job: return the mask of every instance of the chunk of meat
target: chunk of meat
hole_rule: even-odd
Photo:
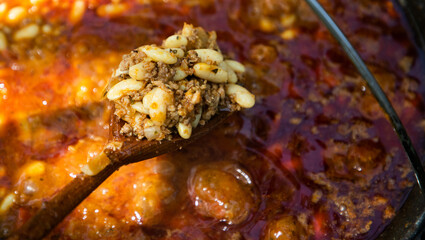
[[[328,148],[325,154],[325,160],[327,171],[327,175],[336,178],[351,179],[349,180],[358,179],[362,179],[366,177],[369,179],[373,178],[375,172],[385,164],[385,151],[381,143],[368,139],[362,140],[355,144],[350,145],[343,143],[337,143],[334,147]]]
[[[281,218],[272,222],[265,228],[263,240],[303,240],[308,238],[306,231],[303,227],[298,221],[295,217],[289,215]]]
[[[230,224],[237,224],[242,222],[247,219],[252,211],[255,207],[255,202],[253,196],[253,192],[248,189],[243,182],[239,180],[232,174],[221,170],[213,169],[202,169],[195,172],[189,184],[189,192],[196,210],[200,214],[207,217],[211,217],[217,220],[224,221]]]
[[[133,188],[136,190],[134,193],[132,198],[129,202],[129,207],[128,211],[133,214],[128,215],[130,221],[139,224],[146,226],[157,224],[161,219],[163,215],[167,205],[169,203],[174,199],[174,188],[171,183],[167,180],[156,174],[150,174],[152,175],[145,176],[134,184]]]

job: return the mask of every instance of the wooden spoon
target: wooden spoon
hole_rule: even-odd
[[[40,239],[45,236],[56,226],[76,207],[105,180],[114,172],[124,165],[141,161],[174,151],[179,149],[209,132],[229,117],[231,112],[220,112],[216,115],[203,126],[197,126],[189,140],[176,136],[169,140],[156,141],[138,140],[134,138],[123,137],[119,134],[119,130],[122,123],[111,111],[110,132],[110,141],[122,143],[120,150],[113,150],[106,148],[102,152],[109,158],[110,162],[105,168],[95,175],[92,176],[81,173],[50,199],[43,203],[41,208],[19,229],[15,233],[10,239]]]

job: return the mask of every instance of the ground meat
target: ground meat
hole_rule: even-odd
[[[129,54],[127,54],[123,56],[123,59],[119,66],[119,70],[124,71],[128,71],[129,67],[130,67],[140,62],[146,56],[142,51],[134,50]]]
[[[125,136],[160,140],[166,138],[171,138],[171,133],[177,131],[181,137],[186,138],[190,137],[192,129],[199,124],[203,125],[220,110],[237,111],[243,107],[248,108],[253,106],[255,100],[254,96],[241,86],[234,84],[242,78],[245,67],[236,61],[225,60],[217,45],[215,32],[207,32],[201,28],[195,28],[191,25],[185,24],[184,28],[176,35],[171,36],[164,41],[163,46],[159,47],[154,45],[140,47],[125,55],[117,70],[105,90],[107,98],[115,103],[115,115],[126,122],[119,132]]]
[[[385,163],[385,153],[382,144],[369,139],[364,139],[352,144],[348,144],[344,142],[332,141],[328,143],[329,148],[324,151],[324,156],[326,169],[326,173],[330,178],[339,179],[343,178],[349,180],[357,179],[366,186],[370,184],[370,182],[377,173],[380,168],[384,167]]]
[[[216,112],[216,110],[221,101],[220,92],[224,92],[223,85],[214,85],[212,86],[207,86],[207,88],[205,92],[204,99],[207,105],[206,111],[202,114],[202,120],[209,120]]]
[[[373,223],[372,219],[382,218],[383,220],[389,219],[394,216],[395,212],[394,208],[390,204],[391,200],[384,196],[377,194],[371,195],[361,187],[349,184],[346,182],[337,182],[329,180],[324,173],[311,173],[307,176],[316,184],[323,187],[324,191],[322,191],[324,198],[332,200],[321,206],[329,210],[334,212],[340,225],[338,230],[343,239],[355,239],[359,236],[366,233],[370,230]],[[368,188],[379,188],[382,186],[368,184]]]
[[[201,61],[200,60],[200,59],[195,51],[191,50],[187,52],[187,56],[182,62],[183,69],[184,68],[188,68],[193,67],[193,65]]]
[[[186,27],[180,32],[178,32],[182,34],[188,36],[188,41],[187,48],[190,49],[200,49],[205,48],[217,50],[219,49],[216,40],[217,37],[215,32],[210,32],[208,33],[203,29],[199,27],[195,28],[191,27]]]
[[[162,62],[158,62],[157,64],[158,72],[156,78],[165,82],[169,81],[173,76],[174,76],[175,72],[170,66]]]

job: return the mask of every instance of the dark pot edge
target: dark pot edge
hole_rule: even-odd
[[[421,192],[417,184],[416,184],[411,191],[407,199],[394,218],[391,222],[379,236],[376,240],[410,240],[419,239],[425,232],[425,197]],[[425,26],[425,0],[393,0],[393,2],[398,11],[402,16],[403,25],[410,29],[412,42],[414,42],[424,66],[425,66],[424,55],[425,57],[425,28],[422,26]]]

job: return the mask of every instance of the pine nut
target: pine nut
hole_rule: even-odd
[[[80,22],[83,17],[86,10],[86,2],[83,0],[78,0],[74,2],[71,9],[69,17],[69,21],[73,24],[78,24],[76,23]]]
[[[189,139],[191,135],[192,131],[192,125],[187,125],[180,122],[179,124],[178,122],[177,128],[178,132],[181,137],[185,139]]]
[[[122,72],[119,68],[115,71],[114,75],[115,77],[127,74],[129,74],[129,70],[123,71]]]
[[[46,34],[50,34],[52,31],[52,27],[50,25],[46,24],[42,26],[42,32]]]
[[[178,48],[167,48],[166,50],[168,51],[175,56],[179,58],[185,57],[184,56],[184,51],[182,49]]]
[[[149,110],[145,108],[142,102],[137,102],[131,105],[131,107],[135,110],[140,113],[147,114],[149,114]]]
[[[223,62],[223,58],[222,54],[217,51],[210,49],[197,49],[193,51],[195,51],[200,59],[201,59],[201,62],[212,64],[218,64],[222,62]]]
[[[175,75],[173,76],[173,80],[178,81],[182,80],[186,78],[188,74],[179,67],[178,67],[174,69],[175,71]]]
[[[144,96],[143,100],[143,104],[145,109],[148,109],[150,118],[154,123],[162,124],[166,121],[167,106],[171,104],[173,100],[173,96],[169,93],[165,91],[158,87],[156,87]]]
[[[158,126],[152,126],[150,127],[144,128],[144,134],[147,139],[150,140],[158,138],[161,132],[161,128]]]
[[[144,85],[142,82],[132,79],[128,79],[117,83],[109,90],[107,94],[107,98],[110,100],[116,100],[118,99],[127,93],[127,92],[140,90]]]
[[[141,50],[149,57],[154,61],[159,62],[163,62],[167,64],[173,64],[177,62],[177,58],[175,55],[164,49],[158,48],[160,47],[150,46],[145,46],[140,49]]]
[[[244,65],[237,61],[233,60],[225,60],[225,63],[234,71],[238,73],[244,73],[245,71],[246,70]]]
[[[22,6],[18,6],[9,10],[6,20],[8,24],[14,25],[19,23],[25,18],[27,14],[27,10],[23,7]]]
[[[0,20],[2,20],[7,13],[7,3],[1,3],[0,6]]]
[[[197,127],[201,118],[202,114],[202,108],[200,108],[200,111],[197,115],[196,113],[195,119],[192,123],[192,127],[195,128]]]
[[[11,207],[15,200],[15,195],[12,193],[11,193],[7,195],[3,200],[0,205],[0,213],[4,213]]]
[[[102,152],[100,154],[93,158],[89,159],[88,163],[82,167],[81,171],[87,175],[92,176],[97,174],[101,171],[112,162],[110,160],[106,155],[106,154]]]
[[[226,94],[230,95],[234,95],[236,103],[238,103],[241,107],[246,108],[250,108],[254,106],[255,102],[255,96],[248,91],[248,90],[241,86],[234,84],[227,84],[226,89]]]
[[[228,73],[228,82],[231,83],[236,83],[238,80],[236,73],[234,72],[232,68],[230,68],[226,62],[223,62],[218,65],[220,67]]]
[[[200,78],[216,83],[223,83],[227,82],[228,78],[228,73],[221,68],[217,66],[211,65],[204,63],[198,63],[193,66],[194,71],[194,75]]]
[[[99,6],[96,11],[97,15],[98,15],[101,17],[115,17],[120,15],[125,12],[128,8],[128,5],[123,3],[109,3],[111,4],[107,4]]]
[[[34,24],[30,24],[22,28],[16,32],[15,32],[14,36],[14,40],[17,41],[25,39],[31,39],[37,36],[40,30],[39,26],[37,24],[33,23]]]
[[[173,35],[169,37],[163,42],[163,46],[167,48],[179,48],[187,45],[188,41],[186,37],[181,35]]]
[[[145,77],[146,72],[144,67],[144,63],[142,62],[140,63],[139,63],[130,67],[128,73],[130,76],[132,78],[136,80],[143,80]]]
[[[288,29],[284,31],[280,34],[281,38],[285,40],[290,40],[294,39],[297,35],[298,33],[296,29],[290,28],[292,29]]]

